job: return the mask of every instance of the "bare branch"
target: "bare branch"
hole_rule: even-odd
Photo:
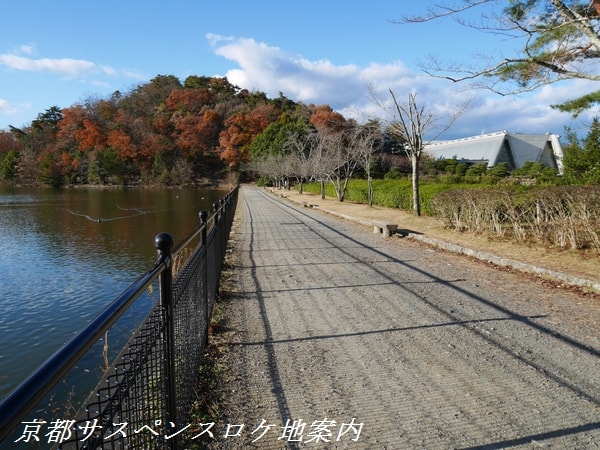
[[[467,0],[463,6],[458,6],[454,7],[442,5],[438,5],[434,8],[428,8],[426,15],[403,16],[399,19],[391,21],[391,23],[405,24],[408,23],[420,23],[432,21],[441,18],[449,16],[454,16],[486,3],[490,3],[492,0]]]
[[[515,2],[504,0],[457,0],[430,7],[424,15],[406,16],[392,23],[404,24],[428,22],[450,16],[460,25],[480,31],[521,40],[522,47],[516,54],[495,56],[488,64],[478,59],[479,66],[467,71],[464,64],[445,64],[421,65],[422,70],[428,75],[454,82],[472,82],[472,87],[486,89],[501,95],[510,95],[533,91],[542,86],[569,79],[600,81],[600,73],[588,63],[600,60],[600,0],[576,1],[549,0],[532,2]],[[486,14],[478,14],[479,20],[476,24],[464,14],[479,6]]]

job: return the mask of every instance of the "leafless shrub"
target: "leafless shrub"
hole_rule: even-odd
[[[437,217],[448,227],[458,230],[504,237],[523,242],[533,242],[546,246],[573,249],[589,249],[600,250],[600,186],[566,186],[562,187],[540,188],[529,190],[521,190],[505,188],[487,189],[459,189],[440,193],[433,200],[429,207],[432,214]]]

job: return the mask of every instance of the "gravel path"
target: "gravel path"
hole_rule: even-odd
[[[413,241],[383,238],[348,222],[293,205],[248,186],[242,186],[232,238],[234,265],[231,275],[233,286],[227,305],[228,326],[232,331],[223,360],[227,374],[222,384],[223,403],[210,448],[337,448],[370,449],[528,448],[587,449],[600,447],[600,305],[592,298],[548,287],[520,274],[498,270],[468,258],[433,250]]]

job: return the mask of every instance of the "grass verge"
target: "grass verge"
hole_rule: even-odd
[[[233,253],[228,250],[223,264],[218,294],[214,306],[208,330],[208,344],[204,350],[203,361],[199,371],[199,380],[197,390],[197,398],[193,404],[190,416],[190,424],[202,424],[217,423],[222,413],[219,406],[223,404],[223,392],[222,385],[227,373],[226,365],[223,360],[227,347],[227,341],[228,331],[226,327],[227,315],[227,299],[232,288]],[[196,450],[205,449],[210,439],[204,440],[199,439],[185,443],[188,450]],[[195,432],[190,431],[190,436],[199,433],[203,430],[199,427]]]

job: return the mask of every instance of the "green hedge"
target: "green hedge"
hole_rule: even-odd
[[[385,207],[398,208],[404,210],[411,211],[413,207],[412,202],[412,181],[405,178],[403,179],[393,179],[373,180],[374,204]],[[419,186],[421,205],[421,209],[424,214],[430,214],[429,206],[434,197],[439,193],[447,190],[460,188],[465,189],[473,189],[478,187],[476,185],[468,184],[450,184],[427,181],[422,181]],[[350,202],[363,203],[368,203],[368,180],[354,179],[349,182],[345,199]],[[307,183],[302,187],[305,191],[313,193],[320,194],[320,183]],[[331,183],[327,183],[325,191],[328,197],[336,197],[334,189]]]
[[[485,186],[474,184],[457,184],[434,182],[424,179],[420,184],[421,209],[423,213],[440,219],[447,227],[463,231],[488,234],[522,242],[534,242],[544,246],[577,249],[591,249],[600,250],[600,186],[529,186],[510,184],[499,186]],[[373,180],[374,204],[408,211],[412,211],[412,181],[407,179]],[[350,202],[367,203],[368,184],[366,180],[350,180],[345,200]],[[316,183],[304,184],[307,192],[320,193],[320,185]],[[326,196],[335,197],[333,186],[329,183],[326,187]]]

